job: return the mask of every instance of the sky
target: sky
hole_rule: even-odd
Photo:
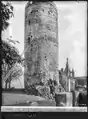
[[[68,57],[70,68],[73,68],[75,71],[75,76],[86,76],[87,74],[87,63],[86,59],[87,51],[87,2],[85,1],[86,2],[81,1],[77,2],[73,1],[58,1],[53,3],[57,4],[56,5],[58,13],[58,40],[59,44],[58,51],[58,65],[59,63],[58,69],[64,68],[66,63],[66,58]],[[4,32],[3,33],[3,39],[5,39],[11,36],[13,40],[17,40],[20,41],[20,44],[17,44],[16,46],[20,53],[20,54],[23,52],[24,48],[24,27],[25,11],[25,7],[27,3],[27,1],[23,2],[11,2],[14,8],[14,17],[10,19],[10,25],[6,31]]]

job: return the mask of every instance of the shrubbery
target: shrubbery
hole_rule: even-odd
[[[27,89],[27,94],[32,95],[38,96],[38,91],[35,86],[36,85],[30,85]]]
[[[40,86],[38,87],[37,85],[36,89],[38,90],[39,94],[39,96],[43,96],[41,97],[48,99],[52,99],[53,98],[51,94],[50,93],[50,88],[47,86]]]

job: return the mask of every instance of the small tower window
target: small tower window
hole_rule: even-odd
[[[30,37],[28,37],[28,44],[30,44]]]
[[[48,11],[48,14],[50,14],[50,11]]]
[[[30,25],[31,21],[29,20],[28,24]]]
[[[45,57],[46,59],[46,56]]]

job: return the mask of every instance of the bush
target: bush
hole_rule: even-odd
[[[52,95],[50,93],[50,88],[47,86],[39,86],[35,88],[38,90],[40,96],[42,96],[44,98],[48,99],[52,99]]]
[[[27,92],[28,94],[38,96],[38,91],[35,86],[36,85],[31,85],[27,88]]]

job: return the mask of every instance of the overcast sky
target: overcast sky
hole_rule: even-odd
[[[59,69],[64,68],[66,63],[66,59],[68,56],[69,60],[69,63],[71,68],[74,68],[76,77],[77,76],[85,76],[86,74],[86,57],[87,51],[86,53],[87,37],[87,2],[80,2],[82,1],[76,2],[63,2],[59,1],[61,2],[55,2],[56,6],[57,6],[58,14],[58,30],[59,50],[58,48],[59,52]],[[12,36],[12,39],[15,40],[19,40],[20,42],[21,43],[16,46],[17,47],[21,55],[22,51],[23,53],[24,47],[24,21],[25,5],[28,3],[26,2],[12,2],[12,4],[14,8],[14,16],[10,21],[10,25],[7,30],[2,34],[4,35],[3,38],[5,39],[10,36]]]

